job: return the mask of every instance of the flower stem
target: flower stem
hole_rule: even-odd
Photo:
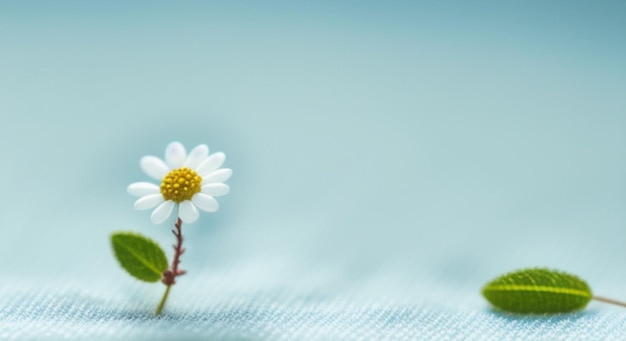
[[[606,303],[617,305],[622,307],[626,307],[626,302],[624,302],[618,301],[613,299],[600,296],[594,296],[593,299],[599,301]]]
[[[156,310],[156,314],[159,315],[161,314],[164,307],[166,301],[169,295],[170,289],[171,289],[171,285],[167,285],[163,296]]]
[[[183,242],[182,229],[182,221],[179,217],[172,232],[176,237],[177,243],[173,245],[174,251],[174,257],[171,264],[170,268],[165,271],[162,276],[162,282],[166,285],[166,289],[162,298],[156,310],[157,315],[161,314],[167,300],[172,285],[175,285],[175,278],[186,273],[187,272],[178,268],[179,263],[181,262],[180,257],[186,250],[182,247]]]

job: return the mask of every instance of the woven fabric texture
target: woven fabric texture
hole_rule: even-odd
[[[494,311],[479,293],[484,283],[508,271],[537,266],[562,270],[585,278],[595,294],[626,301],[626,114],[626,4],[622,1],[529,1],[320,1],[222,2],[196,1],[0,1],[0,225],[2,232],[0,287],[0,340],[623,340],[626,333],[626,309],[592,301],[583,312],[547,317],[519,317]],[[225,166],[233,169],[229,195],[219,198],[220,210],[183,227],[186,251],[180,264],[187,272],[173,288],[162,317],[152,315],[165,287],[139,282],[124,272],[113,257],[109,237],[116,230],[134,231],[155,239],[171,258],[173,220],[160,225],[151,224],[149,211],[135,211],[125,186],[150,179],[138,167],[143,155],[162,156],[166,144],[180,140],[189,150],[202,142],[227,155]]]

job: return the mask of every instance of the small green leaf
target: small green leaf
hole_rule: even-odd
[[[593,297],[592,293],[586,282],[575,276],[562,272],[539,268],[532,268],[515,271],[501,276],[486,284],[482,291],[483,296],[496,307],[505,311],[524,314],[538,314],[565,313],[583,309]]]
[[[115,256],[122,267],[131,275],[141,280],[148,282],[155,282],[161,279],[163,273],[168,267],[167,259],[163,250],[155,242],[150,239],[138,234],[130,232],[118,232],[111,235],[111,240]]]

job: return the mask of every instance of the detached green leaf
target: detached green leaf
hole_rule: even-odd
[[[130,232],[118,232],[111,235],[111,240],[115,256],[123,268],[131,275],[141,280],[148,282],[155,282],[161,279],[163,273],[168,267],[168,262],[164,252],[159,245],[150,239],[138,234]]]
[[[585,281],[573,275],[553,270],[538,268],[520,270],[503,275],[486,284],[482,291],[483,296],[496,307],[505,311],[524,314],[538,314],[565,313],[583,309],[593,297],[591,290]]]

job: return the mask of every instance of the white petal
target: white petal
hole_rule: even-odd
[[[184,201],[179,204],[179,218],[185,223],[191,223],[195,222],[198,218],[199,217],[199,213],[196,207],[191,201],[187,200]]]
[[[169,218],[172,212],[175,205],[174,201],[170,200],[169,200],[162,203],[157,207],[154,209],[151,215],[151,219],[153,223],[157,224],[161,224],[162,223]]]
[[[203,193],[196,193],[192,198],[192,202],[199,208],[205,211],[212,212],[214,212],[218,210],[219,206],[218,202],[211,196]]]
[[[154,194],[150,195],[147,195],[140,198],[134,203],[134,208],[137,210],[143,210],[153,208],[160,204],[164,201],[163,196],[160,194]]]
[[[223,182],[227,180],[231,177],[232,173],[232,169],[228,169],[224,168],[226,169],[220,169],[213,172],[203,177],[203,181],[202,183],[203,185],[211,183],[218,183]]]
[[[209,149],[207,145],[202,144],[195,147],[189,154],[183,165],[183,166],[194,170],[208,157]]]
[[[171,142],[166,148],[165,155],[165,159],[168,165],[173,169],[180,168],[183,164],[187,156],[185,148],[180,142]]]
[[[153,156],[145,156],[140,161],[140,166],[143,171],[149,176],[157,180],[162,180],[166,176],[170,169],[161,159]]]
[[[212,172],[216,170],[221,167],[225,160],[225,153],[219,152],[210,156],[199,165],[196,171],[199,175],[203,176]]]
[[[221,183],[213,183],[202,186],[201,190],[201,194],[202,193],[212,196],[222,196],[228,194],[230,189],[228,185]]]
[[[156,194],[160,193],[160,188],[156,185],[151,183],[145,182],[137,182],[129,185],[127,189],[128,193],[134,196],[140,197],[152,194]]]

